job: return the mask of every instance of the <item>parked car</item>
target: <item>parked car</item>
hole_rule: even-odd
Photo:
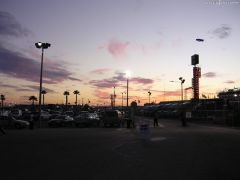
[[[118,110],[109,110],[105,111],[102,115],[102,120],[104,127],[111,126],[111,127],[115,126],[119,127],[123,122],[123,117],[122,113]]]
[[[75,117],[75,123],[76,127],[84,127],[99,126],[100,124],[100,119],[97,113],[90,113],[86,112],[88,113],[82,113],[79,115]]]
[[[15,128],[19,129],[28,128],[30,124],[28,121],[20,120],[17,119],[11,116],[5,117],[7,116],[0,116],[0,120],[1,126],[5,127],[6,128]]]
[[[65,115],[67,115],[71,117],[74,117],[74,112],[72,111],[66,111],[62,114]]]
[[[59,127],[72,126],[74,123],[74,119],[72,117],[65,115],[59,115],[55,117],[55,118],[48,121],[48,126],[51,127]]]
[[[22,116],[22,110],[18,109],[13,109],[12,108],[11,113],[12,116],[17,118]]]
[[[41,111],[41,119],[44,120],[49,120],[51,116],[51,114],[50,113],[45,111]]]

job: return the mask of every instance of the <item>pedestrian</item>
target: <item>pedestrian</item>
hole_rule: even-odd
[[[34,129],[34,125],[33,114],[30,115],[30,119],[29,123],[30,123],[29,127],[32,131]]]
[[[155,113],[154,118],[154,127],[158,127],[158,115],[159,114]]]
[[[5,135],[6,133],[1,125],[0,124],[0,129],[1,133]]]
[[[185,125],[186,127],[186,120],[185,111],[183,109],[180,116],[183,128]]]

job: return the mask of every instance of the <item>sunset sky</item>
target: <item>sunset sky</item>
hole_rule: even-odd
[[[32,95],[38,97],[39,85],[41,50],[36,48],[34,43],[39,41],[51,43],[51,47],[44,52],[44,60],[43,87],[48,92],[45,96],[45,103],[64,103],[64,97],[63,92],[66,90],[70,91],[69,102],[74,105],[75,98],[73,90],[80,90],[79,103],[85,102],[89,99],[93,105],[110,105],[110,95],[113,91],[113,86],[116,86],[116,104],[121,105],[121,92],[126,91],[126,81],[125,72],[130,70],[131,74],[129,81],[129,90],[130,102],[139,99],[142,105],[148,101],[148,90],[152,92],[151,100],[158,102],[166,100],[180,100],[180,81],[177,79],[181,76],[185,78],[184,88],[190,87],[192,75],[191,56],[196,53],[200,56],[200,66],[202,70],[202,76],[200,80],[200,95],[204,94],[212,98],[216,93],[227,88],[240,87],[240,0],[225,1],[197,0],[75,0],[1,0],[0,11],[0,93],[5,95],[7,103],[30,103],[28,97]],[[195,38],[203,38],[205,42],[196,42]]]

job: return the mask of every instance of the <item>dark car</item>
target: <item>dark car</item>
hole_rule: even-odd
[[[65,115],[59,115],[55,117],[55,118],[48,121],[48,126],[51,127],[59,127],[72,126],[74,123],[74,119],[72,117]]]
[[[84,127],[99,126],[100,124],[100,119],[97,113],[81,113],[81,114],[75,117],[75,123],[76,127]]]
[[[106,110],[102,115],[102,120],[104,127],[110,126],[112,127],[116,126],[118,127],[123,123],[122,120],[123,122],[123,117],[122,113],[118,110]]]
[[[28,121],[23,120],[19,120],[11,116],[0,116],[0,123],[2,127],[9,128],[15,128],[19,129],[28,128],[30,124]]]

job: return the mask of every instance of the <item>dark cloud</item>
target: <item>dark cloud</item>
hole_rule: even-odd
[[[17,21],[10,13],[6,12],[0,11],[0,35],[8,36],[21,37],[25,37],[31,34],[31,32],[25,28],[18,22]]]
[[[26,86],[22,86],[25,87],[30,88],[30,91],[37,91],[38,93],[39,89],[39,86],[37,85],[30,85]],[[55,93],[55,91],[45,87],[42,87],[42,90],[44,90],[48,93]],[[23,87],[23,89],[24,89],[24,88]]]
[[[101,88],[113,88],[111,87],[117,86],[119,85],[117,80],[109,79],[105,79],[101,80],[93,80],[89,82],[90,84],[96,87]]]
[[[236,81],[229,80],[227,81],[225,81],[225,83],[230,84],[234,84],[235,82]]]
[[[220,26],[222,27],[217,28],[214,30],[212,32],[213,35],[221,39],[227,38],[231,33],[232,29],[231,27],[225,24],[224,24],[222,25]]]
[[[77,78],[71,77],[70,77],[67,79],[74,81],[82,82],[82,80]]]
[[[14,85],[8,84],[7,84],[0,82],[0,87],[11,88],[17,88],[19,87]]]
[[[0,86],[2,87],[15,89],[17,91],[21,91],[34,92],[38,92],[39,90],[39,86],[37,85],[28,85],[22,86],[20,87],[15,85],[11,85],[3,83],[0,82]],[[48,88],[43,87],[43,89],[47,91],[47,93],[55,93],[55,91]]]
[[[111,71],[111,69],[107,68],[98,68],[100,69],[96,69],[90,72],[92,74],[97,74],[101,75],[107,72]]]
[[[38,62],[33,59],[26,57],[22,54],[18,52],[15,52],[6,48],[5,48],[0,45],[0,73],[6,74],[7,75],[11,77],[22,79],[29,81],[35,82],[39,82],[40,70],[40,62]],[[59,64],[61,63],[50,62],[48,61],[44,63],[43,82],[49,84],[55,84],[63,81],[69,79],[69,80],[80,81],[80,79],[75,78],[71,77],[72,73],[67,70],[66,71],[66,67],[64,67],[64,63]]]
[[[213,78],[217,76],[218,75],[214,72],[209,72],[205,73],[201,76],[208,78]]]
[[[21,92],[33,92],[34,90],[33,89],[23,88],[15,88],[16,91]]]
[[[131,81],[132,82],[140,84],[152,84],[154,81],[151,79],[144,78],[138,77],[134,77],[136,78],[132,78],[130,79]]]
[[[107,88],[118,87],[122,86],[122,84],[126,82],[126,76],[125,78],[126,73],[116,72],[115,71],[115,75],[112,78],[99,80],[93,80],[89,82],[92,85],[96,87],[103,88]],[[129,79],[129,81],[133,84],[152,84],[154,82],[153,80],[139,77],[134,77]],[[124,86],[125,88],[125,85]]]
[[[113,79],[120,81],[126,81],[126,73],[119,72],[115,72],[115,76],[113,76]]]

